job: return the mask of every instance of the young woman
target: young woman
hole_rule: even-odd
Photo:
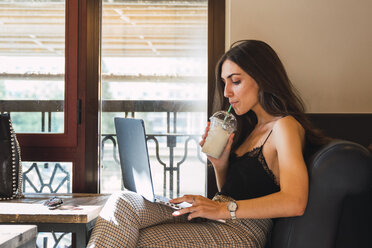
[[[216,68],[217,90],[223,100],[224,110],[231,104],[238,121],[238,131],[231,135],[223,153],[219,159],[208,157],[214,167],[219,192],[212,200],[199,195],[186,195],[172,200],[173,203],[189,202],[193,206],[174,212],[171,208],[147,201],[137,194],[128,192],[113,195],[106,204],[98,219],[90,240],[88,247],[264,247],[267,236],[272,226],[271,218],[303,215],[306,207],[308,195],[308,176],[303,154],[307,143],[319,144],[324,140],[312,129],[305,116],[302,102],[295,92],[280,60],[272,48],[262,41],[248,40],[239,42],[223,55]],[[203,145],[208,131],[208,126],[200,144]]]

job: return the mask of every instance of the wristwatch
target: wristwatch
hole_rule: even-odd
[[[230,213],[232,221],[233,220],[237,219],[236,218],[236,211],[238,207],[237,203],[235,201],[232,201],[228,202],[227,208]]]

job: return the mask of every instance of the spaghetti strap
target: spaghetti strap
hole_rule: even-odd
[[[262,148],[266,142],[271,134],[272,133],[272,129],[266,138],[263,144],[262,143]]]

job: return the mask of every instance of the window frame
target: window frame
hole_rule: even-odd
[[[76,25],[78,18],[78,2],[74,1],[66,0],[65,19],[65,75],[64,79],[65,83],[64,119],[64,133],[59,134],[39,133],[21,133],[17,134],[18,139],[23,149],[27,149],[24,147],[32,147],[36,146],[41,147],[72,147],[76,146],[77,142],[77,74],[78,54],[77,50],[78,38],[78,29]]]
[[[59,134],[39,133],[16,133],[21,147],[21,155],[22,161],[35,162],[70,162],[73,164],[72,173],[72,192],[85,192],[85,177],[83,173],[85,166],[84,156],[85,152],[82,145],[84,141],[81,133],[85,128],[81,120],[83,112],[80,105],[80,110],[77,104],[82,102],[79,93],[79,85],[84,83],[81,73],[84,73],[85,66],[81,65],[81,53],[78,49],[85,49],[86,45],[81,38],[86,36],[86,32],[85,28],[86,24],[85,19],[86,0],[65,0],[65,74],[64,78],[65,82],[65,90],[64,115],[65,129],[64,133]]]
[[[225,0],[209,0],[208,3],[208,96],[207,103],[208,109],[206,119],[213,114],[213,104],[215,93],[215,67],[220,57],[224,54],[225,50],[225,18],[226,14],[225,12],[226,8],[225,4]],[[208,159],[207,172],[207,197],[211,199],[215,194],[218,190],[214,170]]]

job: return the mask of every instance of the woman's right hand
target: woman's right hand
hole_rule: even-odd
[[[228,160],[233,142],[234,134],[233,132],[232,134],[230,134],[228,141],[220,157],[220,158],[217,159],[208,155],[207,156],[208,159],[212,164],[216,170],[222,170],[226,169],[228,164]],[[210,122],[208,122],[204,135],[202,137],[202,141],[199,143],[201,147],[204,145],[207,135],[208,137],[208,133],[210,126]]]

